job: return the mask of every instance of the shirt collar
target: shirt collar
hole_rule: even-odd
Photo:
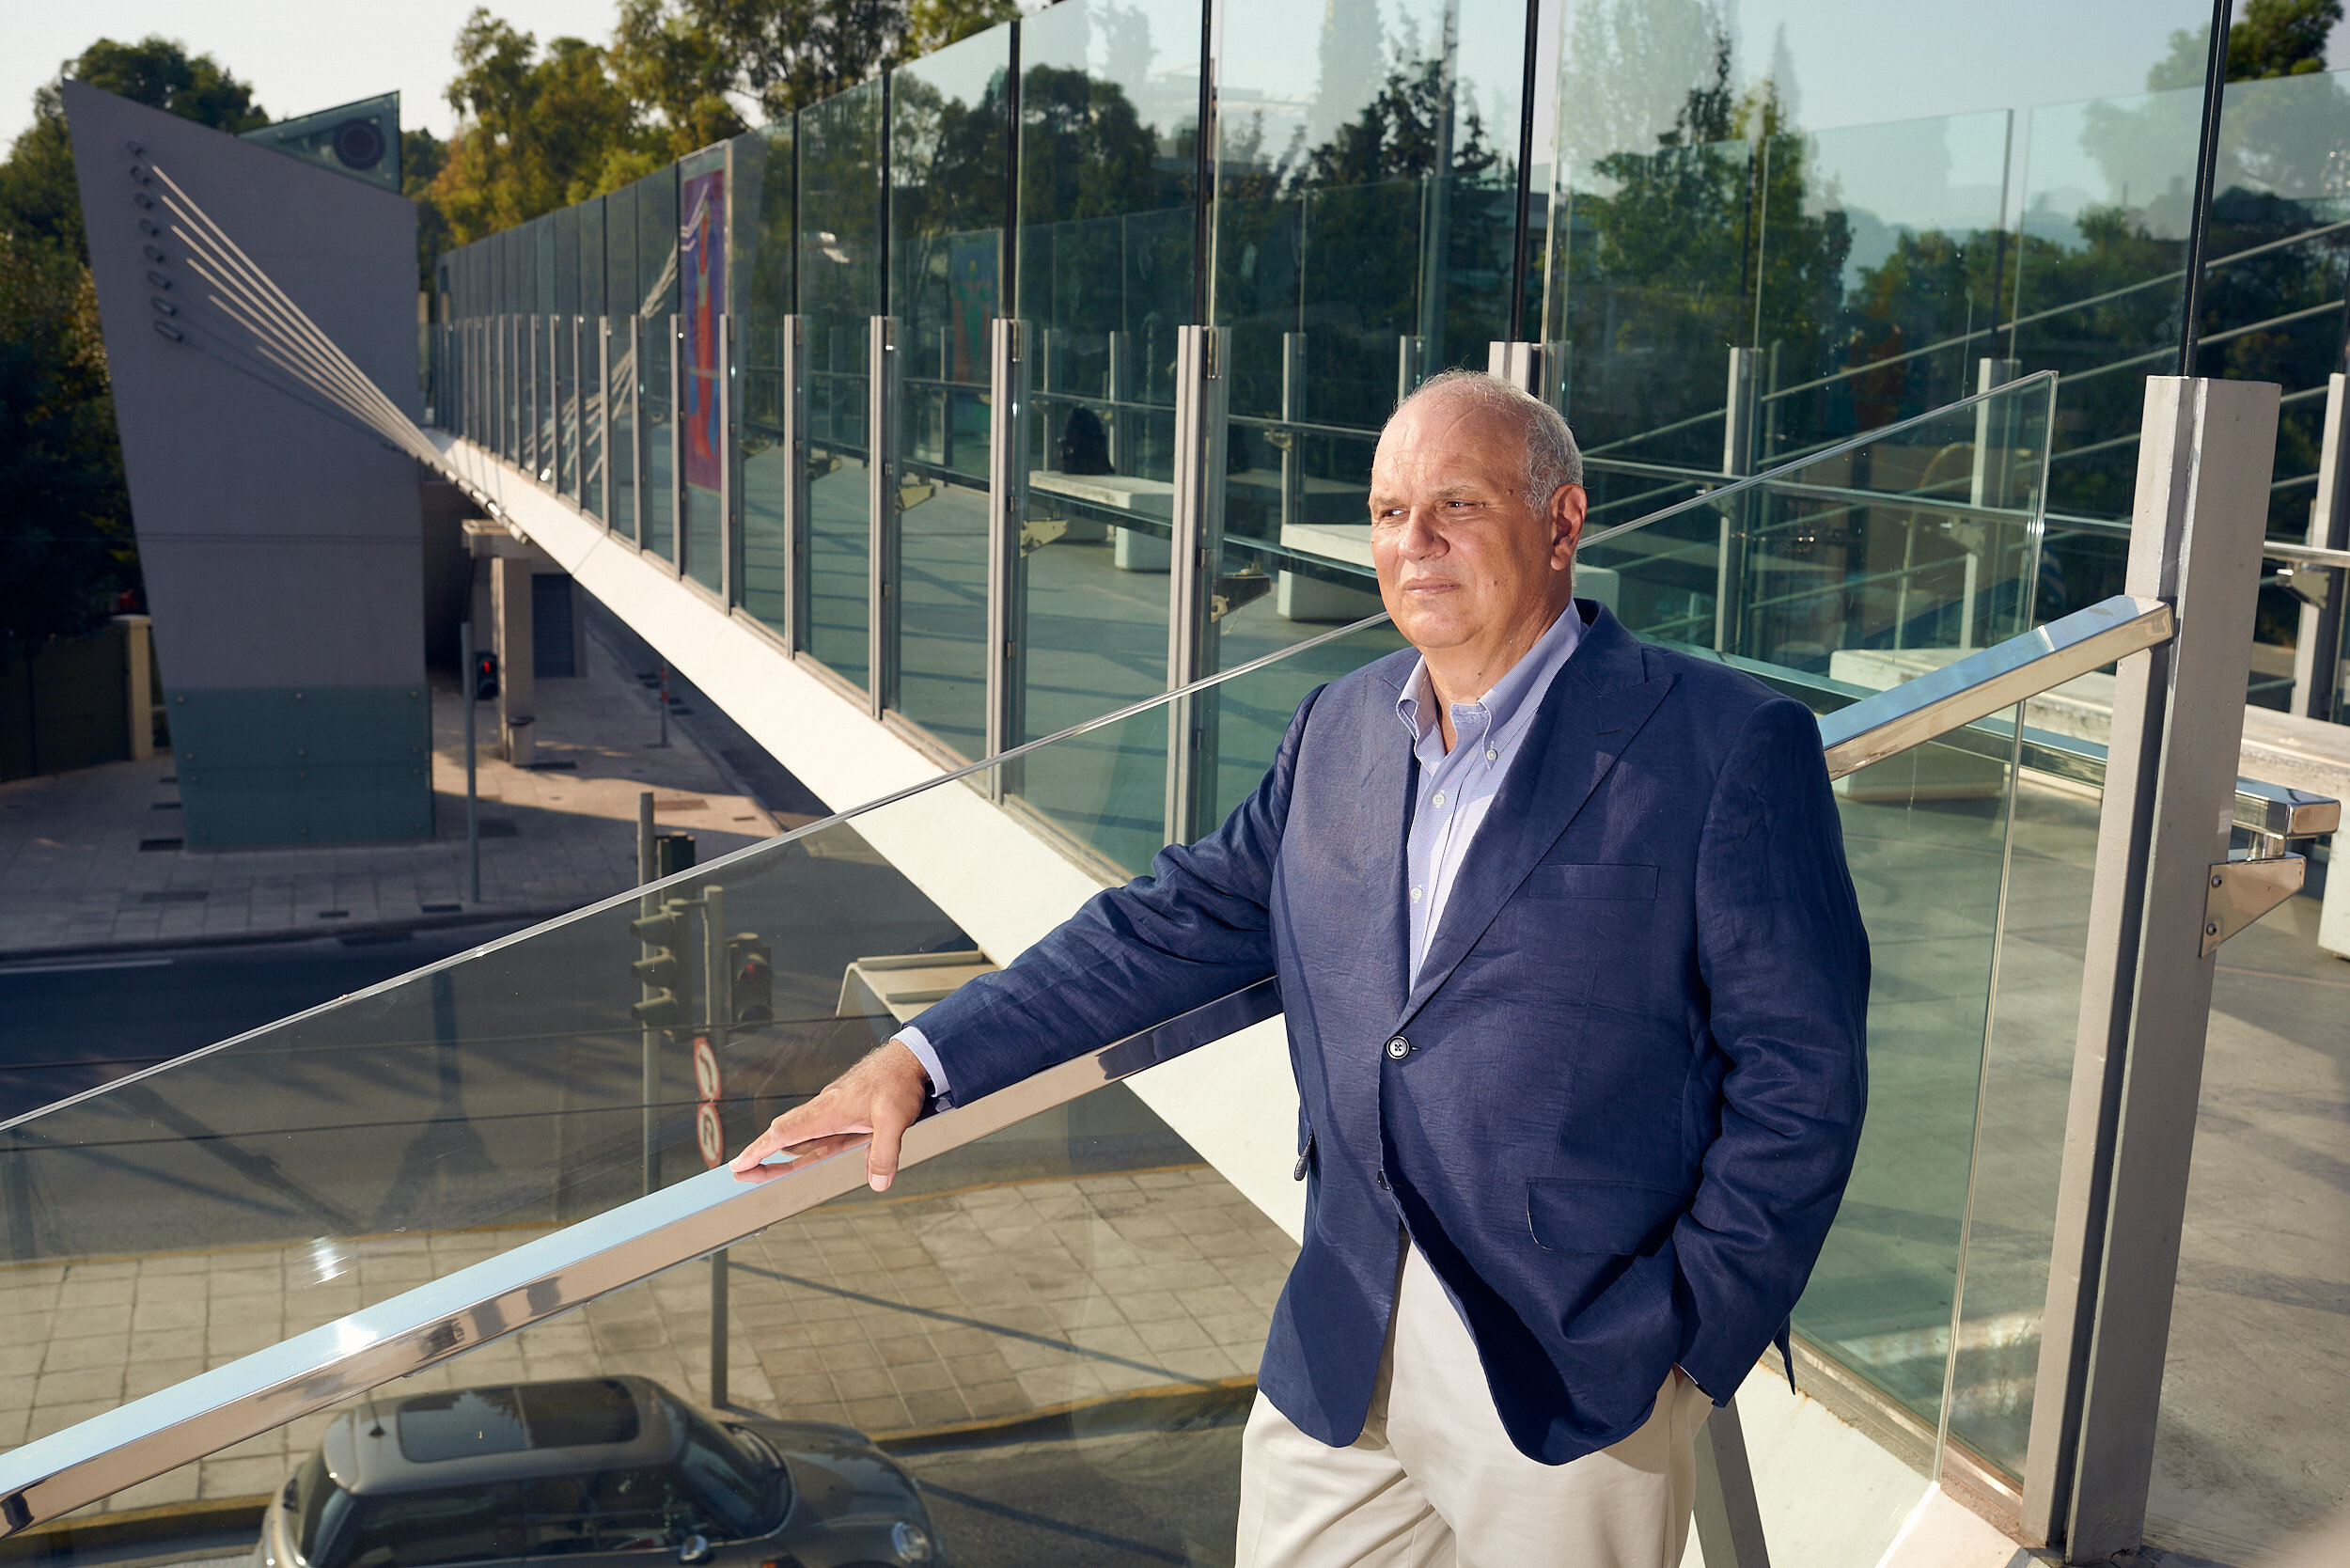
[[[1527,653],[1477,702],[1453,704],[1456,736],[1473,722],[1480,726],[1486,737],[1497,736],[1528,717],[1557,672],[1575,650],[1585,628],[1577,606],[1572,600]],[[1417,662],[1397,700],[1398,716],[1416,745],[1436,728],[1433,687],[1424,657]]]

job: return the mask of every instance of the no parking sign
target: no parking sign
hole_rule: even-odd
[[[717,1104],[722,1087],[720,1068],[715,1053],[707,1036],[697,1035],[693,1046],[693,1060],[699,1099],[696,1116],[696,1126],[698,1147],[707,1168],[714,1168],[725,1160],[724,1134]]]

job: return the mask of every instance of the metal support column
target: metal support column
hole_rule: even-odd
[[[1107,334],[1108,356],[1105,393],[1109,405],[1106,428],[1108,460],[1114,473],[1133,473],[1139,455],[1135,448],[1136,432],[1126,405],[1133,400],[1135,389],[1135,342],[1132,331],[1115,330]]]
[[[1423,368],[1425,339],[1418,335],[1400,335],[1398,340],[1396,404],[1401,405],[1425,378]]]
[[[702,1114],[716,1118],[719,1085],[715,1069],[727,1042],[727,1028],[733,1019],[724,887],[715,882],[704,885],[699,899],[703,942],[703,972],[699,990],[704,1000],[704,1027],[697,1032],[696,1058],[697,1087],[703,1100]],[[722,1248],[711,1255],[709,1371],[712,1404],[722,1409],[728,1405],[728,1250]],[[710,1149],[702,1149],[708,1164]]]
[[[642,1027],[640,1047],[641,1150],[640,1162],[642,1191],[650,1195],[658,1184],[657,1104],[659,1096],[660,1043],[663,1031],[648,1020]],[[637,877],[640,889],[639,918],[649,918],[660,913],[662,901],[649,889],[659,874],[653,791],[639,792],[637,821]],[[642,982],[641,996],[650,1002],[660,989],[648,978]],[[640,947],[640,959],[651,959],[654,949],[649,941]]]
[[[2340,689],[2345,600],[2350,598],[2350,571],[2294,572],[2294,588],[2298,593],[2306,582],[2295,649],[2295,680],[2292,713],[2331,722]],[[2329,376],[2315,496],[2311,509],[2306,541],[2312,546],[2337,551],[2350,549],[2350,477],[2343,469],[2350,462],[2350,379],[2337,372]]]
[[[613,472],[611,402],[612,346],[611,320],[608,315],[598,318],[597,339],[597,394],[595,404],[598,425],[599,491],[595,513],[608,529],[616,525],[611,510]]]
[[[1719,519],[1714,648],[1722,652],[1736,652],[1741,645],[1747,504],[1751,492],[1743,492],[1730,502]],[[1742,478],[1752,472],[1755,416],[1755,377],[1759,356],[1754,350],[1733,348],[1729,351],[1722,470],[1726,477]]]
[[[1021,534],[1026,517],[1030,402],[1027,382],[1026,328],[1018,319],[997,318],[991,322],[991,407],[987,603],[989,656],[986,674],[987,755],[997,755],[1024,740],[1026,575]],[[993,776],[995,793],[1018,790],[1000,768]]]
[[[1696,1443],[1696,1494],[1693,1522],[1704,1568],[1768,1568],[1769,1560],[1749,1458],[1734,1400],[1731,1404],[1711,1410]]]
[[[736,512],[739,489],[736,472],[739,451],[734,422],[736,398],[733,386],[734,342],[733,317],[722,313],[717,320],[716,400],[718,418],[719,508],[720,602],[730,608],[740,602],[741,527]]]
[[[572,501],[585,509],[587,494],[586,420],[585,416],[584,375],[585,317],[574,315],[570,319],[571,374],[566,395],[567,412],[572,432]]]
[[[541,404],[540,350],[540,318],[534,313],[525,318],[525,329],[518,337],[518,346],[523,352],[525,362],[524,391],[523,469],[535,479],[540,471],[540,433],[541,427],[540,410]]]
[[[784,621],[776,630],[789,650],[798,651],[807,641],[807,543],[809,533],[809,466],[807,317],[795,314],[782,319],[779,336],[783,445],[790,465],[785,497],[783,581]]]
[[[869,323],[868,478],[869,481],[868,682],[869,711],[875,717],[896,703],[899,506],[901,499],[896,461],[899,364],[895,318],[877,314]]]
[[[1304,511],[1304,480],[1299,431],[1292,428],[1282,430],[1274,438],[1281,452],[1279,464],[1281,479],[1279,523],[1282,529],[1307,521]],[[1279,411],[1282,421],[1302,421],[1307,373],[1307,333],[1295,331],[1284,333],[1282,342],[1282,370]]]
[[[1221,564],[1225,479],[1227,379],[1222,328],[1190,325],[1177,328],[1169,598],[1168,689],[1193,682],[1217,668],[1216,632],[1212,602]],[[1215,693],[1211,691],[1169,703],[1165,831],[1168,842],[1188,842],[1198,834],[1202,782],[1214,777]]]
[[[666,438],[669,447],[669,520],[670,567],[678,575],[684,575],[686,552],[684,543],[686,507],[683,383],[684,318],[674,314],[664,318],[667,343],[667,411]]]
[[[642,391],[649,379],[644,370],[644,342],[643,317],[633,313],[628,319],[629,416],[627,440],[631,449],[631,465],[629,537],[641,549],[646,541],[647,510],[644,458],[646,449]]]
[[[2274,384],[2149,377],[2125,592],[2171,604],[2178,630],[2172,642],[2119,661],[2073,1075],[2021,1515],[2028,1538],[2062,1548],[2068,1562],[2099,1562],[2141,1544],[2216,962],[2205,949],[2206,900],[2228,853],[2279,403]]]

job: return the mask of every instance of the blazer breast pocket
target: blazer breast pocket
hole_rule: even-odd
[[[1657,895],[1658,868],[1652,865],[1596,863],[1546,863],[1536,866],[1520,887],[1517,897],[1543,900],[1590,900],[1653,902]]]

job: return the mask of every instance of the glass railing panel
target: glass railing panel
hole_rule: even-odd
[[[1997,110],[1768,137],[1763,145],[1756,300],[1755,467],[1949,403],[1977,390],[1977,362],[1998,352],[1993,311],[2012,290],[2013,246],[2002,227],[2012,113]]]
[[[725,465],[729,460],[731,432],[725,428],[719,384],[722,359],[720,345],[728,306],[728,154],[723,146],[695,155],[679,165],[680,233],[679,268],[680,357],[678,427],[682,482],[677,490],[683,511],[680,526],[684,573],[714,594],[724,584]]]
[[[799,307],[806,320],[809,441],[807,650],[835,672],[861,686],[870,679],[870,486],[867,468],[871,447],[869,357],[871,318],[881,312],[882,135],[883,85],[877,81],[836,96],[799,113]]]
[[[1580,557],[1589,592],[1612,604],[1636,635],[1717,651],[1880,689],[2033,625],[2039,573],[2039,515],[2052,383],[2034,377],[1985,397],[1781,465],[1757,484],[1712,499],[1700,482],[1652,478],[1661,500],[1679,493],[1705,498],[1669,502],[1655,520],[1612,538],[1594,525]]]
[[[638,315],[639,353],[634,370],[634,392],[640,408],[639,544],[666,558],[675,559],[675,526],[672,346],[680,298],[679,264],[681,238],[677,171],[674,164],[634,182],[635,245],[634,308]]]
[[[666,559],[675,559],[675,410],[672,393],[673,337],[679,319],[671,313],[640,318],[634,394],[638,403],[642,471],[638,497],[642,533],[638,543]]]
[[[987,751],[988,470],[993,420],[989,322],[1005,312],[1002,229],[1007,169],[1006,127],[1011,29],[1004,24],[899,68],[891,78],[890,312],[899,322],[898,429],[894,433],[901,479],[897,549],[900,591],[891,631],[899,639],[892,706],[964,758]]]
[[[778,634],[791,623],[791,544],[789,529],[795,504],[795,462],[788,444],[787,337],[796,306],[795,272],[793,117],[786,117],[735,139],[732,286],[736,321],[734,346],[741,528],[739,601],[747,613]]]
[[[1942,1415],[1987,1021],[1995,976],[2006,842],[2014,780],[2008,742],[1966,729],[1846,776],[1837,785],[1847,857],[1870,937],[1872,969],[1869,1019],[1870,1105],[1855,1171],[1818,1265],[1794,1316],[1796,1331],[1915,1418],[1929,1463]]]
[[[1023,321],[1029,396],[1026,509],[1018,522],[1022,562],[1013,578],[1018,644],[1010,676],[1012,739],[1033,739],[1167,689],[1176,328],[1195,321],[1196,182],[1200,26],[1195,0],[1157,0],[1114,10],[1096,0],[1069,0],[1023,23],[1016,315]]]
[[[2338,1524],[2350,1485],[2350,1437],[2341,1415],[2350,1404],[2350,1091],[2342,1006],[2350,966],[2319,944],[2322,894],[2304,893],[2227,941],[2217,960],[2148,1503],[2148,1540],[2171,1550],[2223,1561],[2283,1560]]]
[[[1553,283],[1571,364],[1566,412],[1588,456],[1714,472],[1723,467],[1729,346],[1749,342],[1751,302],[1745,272],[1757,171],[1754,146],[1743,138],[1637,149],[1581,144],[1567,130],[1570,116],[1561,115],[1560,190],[1554,197]]]
[[[2027,707],[2028,738],[2015,787],[1996,1000],[1986,1045],[1961,1309],[1957,1317],[1949,1427],[1950,1437],[2014,1478],[2022,1476],[2031,1417],[2083,976],[2084,943],[2102,798],[2103,760],[2036,728],[2044,714]]]
[[[616,532],[634,540],[638,529],[635,495],[637,455],[636,421],[639,408],[635,394],[638,377],[630,328],[642,297],[638,283],[635,185],[606,194],[603,202],[606,241],[604,254],[605,296],[610,345],[606,386],[611,404],[611,515],[606,521]]]
[[[1202,1159],[1132,1088],[1114,1084],[906,1171],[886,1197],[862,1191],[781,1222],[727,1249],[118,1493],[70,1517],[87,1535],[55,1534],[48,1560],[73,1562],[113,1530],[180,1527],[162,1541],[243,1555],[262,1540],[270,1561],[352,1568],[377,1548],[418,1568],[478,1560],[485,1526],[516,1533],[515,1556],[590,1549],[599,1536],[670,1557],[688,1535],[702,1534],[726,1560],[757,1550],[783,1560],[985,1564],[1077,1560],[1229,1561],[1238,1503],[1238,1447],[1273,1307],[1297,1248],[1291,1236]],[[73,1389],[93,1398],[35,1406],[30,1431],[170,1385],[232,1344],[256,1350],[352,1309],[368,1276],[414,1278],[519,1247],[545,1231],[521,1225],[382,1238],[333,1286],[310,1286],[280,1307],[279,1289],[317,1272],[306,1247],[185,1251],[37,1282],[23,1269],[11,1293],[61,1318],[78,1309],[91,1331],[52,1344],[105,1342],[109,1355]],[[504,1411],[516,1448],[568,1414],[616,1429],[674,1422],[690,1432],[691,1465],[583,1446],[529,1497],[513,1496],[481,1420],[462,1433],[488,1454],[444,1453],[432,1490],[374,1498],[352,1464],[411,1462],[457,1418]],[[650,1480],[659,1503],[633,1518],[608,1517]],[[794,1101],[780,1084],[744,1105],[763,1119]],[[87,1305],[102,1279],[129,1306]],[[767,1492],[780,1464],[797,1497]],[[117,1317],[140,1324],[137,1356]]]

